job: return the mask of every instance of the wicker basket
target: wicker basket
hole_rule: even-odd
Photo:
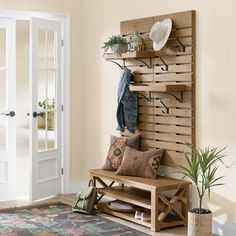
[[[188,236],[212,236],[212,213],[206,214],[197,214],[189,212],[188,213]]]

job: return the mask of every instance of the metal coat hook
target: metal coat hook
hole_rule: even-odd
[[[169,107],[166,106],[162,100],[160,100],[160,103],[164,106],[165,110],[166,111],[162,111],[163,114],[169,114]]]
[[[160,57],[160,59],[164,65],[165,68],[161,67],[161,70],[166,71],[168,71],[169,67],[168,64],[166,64],[164,60]]]
[[[178,37],[177,40],[180,45],[178,46],[177,46],[180,52],[185,52],[186,47],[179,39]]]

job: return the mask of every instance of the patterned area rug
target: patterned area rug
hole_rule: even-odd
[[[9,236],[28,236],[32,235],[39,236],[55,236],[63,235],[65,236],[76,235],[93,236],[91,235],[122,236],[126,235],[139,236],[143,236],[148,235],[120,224],[104,218],[98,215],[87,215],[83,214],[73,213],[70,206],[60,203],[52,205],[47,205],[35,207],[20,209],[6,211],[0,212],[0,235]]]

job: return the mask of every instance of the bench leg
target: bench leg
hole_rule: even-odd
[[[188,218],[189,204],[189,186],[185,187],[185,192],[183,197],[184,197],[185,202],[182,203],[182,213],[185,218],[185,221],[184,226],[187,226],[188,222]]]
[[[156,188],[151,191],[151,230],[155,232],[156,232],[160,231],[160,227],[158,221],[158,205],[159,201],[158,192]]]

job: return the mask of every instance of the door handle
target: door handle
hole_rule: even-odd
[[[8,112],[10,113],[1,113],[1,115],[3,115],[13,117],[15,116],[15,112],[13,111]]]
[[[35,118],[42,115],[40,114],[42,113],[33,112],[33,117]]]

